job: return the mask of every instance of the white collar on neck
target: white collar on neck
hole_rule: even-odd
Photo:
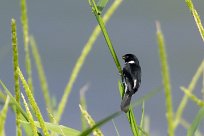
[[[130,64],[135,64],[135,61],[132,60],[132,61],[127,62]]]

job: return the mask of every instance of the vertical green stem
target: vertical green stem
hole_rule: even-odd
[[[162,32],[161,31],[159,22],[156,22],[157,32],[157,38],[159,50],[160,59],[162,72],[163,82],[164,89],[166,101],[166,115],[168,126],[168,136],[174,136],[174,132],[173,119],[173,108],[172,103],[171,88],[170,77],[169,72],[167,59],[167,55],[165,47],[165,44]]]
[[[23,31],[24,44],[25,54],[25,61],[26,69],[28,77],[28,83],[31,91],[33,91],[32,78],[31,62],[30,58],[29,47],[29,29],[28,24],[27,11],[26,0],[21,0],[21,19]]]
[[[45,101],[46,106],[49,110],[51,113],[52,115],[53,113],[53,109],[51,99],[49,92],[48,86],[44,70],[41,60],[40,55],[38,50],[37,45],[33,37],[30,37],[30,45],[32,50],[33,56],[35,61],[38,74],[40,82],[41,87]],[[53,122],[52,118],[50,116],[50,121]]]
[[[17,71],[19,75],[19,77],[22,83],[24,88],[30,104],[31,104],[33,110],[37,118],[42,129],[42,131],[45,136],[49,136],[49,133],[47,128],[46,127],[45,122],[38,106],[32,93],[30,89],[29,90],[29,86],[26,81],[19,67],[18,66]]]
[[[19,77],[17,72],[18,64],[19,66],[18,61],[18,46],[17,37],[16,26],[16,22],[13,18],[11,21],[12,40],[13,56],[13,66],[14,76],[15,92],[16,100],[19,104],[20,106],[20,92]],[[17,135],[19,136],[23,135],[22,134],[20,126],[20,121],[19,123],[20,117],[20,112],[17,108],[16,110],[16,125],[17,129],[16,127]]]
[[[109,49],[111,54],[113,58],[117,68],[120,74],[122,75],[122,71],[118,58],[116,54],[113,46],[107,31],[105,27],[105,25],[102,18],[97,11],[98,10],[93,10],[93,12],[97,20],[102,32],[104,37]]]

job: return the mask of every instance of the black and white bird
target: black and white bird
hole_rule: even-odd
[[[139,62],[139,61],[135,55],[131,54],[126,54],[122,57],[125,62],[125,66],[123,68],[122,81],[124,85],[125,89],[124,95],[122,99],[121,106],[121,110],[125,112],[127,112],[129,111],[129,107],[132,95],[137,92],[139,87],[140,87],[141,81],[141,68]]]

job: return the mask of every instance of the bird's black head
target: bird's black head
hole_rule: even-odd
[[[139,61],[135,55],[131,54],[126,54],[123,56],[122,57],[125,62],[126,63],[139,65]]]

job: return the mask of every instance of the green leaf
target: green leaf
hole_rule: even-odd
[[[81,107],[85,110],[87,110],[87,106],[86,101],[85,93],[88,91],[89,85],[87,82],[80,90],[80,103]],[[85,130],[87,127],[87,123],[85,119],[85,118],[81,112],[81,118],[82,130]]]
[[[171,84],[170,79],[170,75],[168,63],[166,48],[165,42],[162,31],[161,32],[160,23],[158,22],[156,22],[157,34],[157,38],[159,53],[160,60],[161,66],[161,70],[162,78],[164,89],[166,105],[166,116],[168,128],[168,135],[170,136],[174,136],[174,131],[175,131],[173,119],[173,112],[172,95]]]
[[[194,136],[194,134],[196,131],[200,123],[204,116],[204,107],[200,109],[193,121],[193,122],[187,132],[187,136]]]
[[[7,96],[6,101],[3,108],[0,112],[0,135],[3,136],[5,135],[4,130],[5,122],[7,115],[8,108],[9,104],[10,98],[11,97]]]
[[[118,83],[118,87],[120,92],[121,97],[123,98],[124,94],[124,88],[123,84],[119,79]]]
[[[9,96],[11,100],[10,100],[16,107],[27,121],[28,121],[28,118],[26,113],[21,107],[14,97],[12,95],[3,82],[0,80],[0,83],[5,91],[8,96],[9,94]]]
[[[162,91],[162,86],[158,86],[160,87],[157,87],[151,91],[150,91],[146,94],[143,96],[139,98],[134,102],[132,103],[133,107],[134,107],[143,103],[143,101],[147,101],[148,100],[154,96],[158,93]]]
[[[117,136],[120,136],[118,129],[113,119],[112,122],[114,126]]]
[[[94,129],[103,125],[112,119],[118,116],[123,112],[119,111],[117,112],[116,112],[109,116],[105,118],[100,121],[99,121],[92,127],[88,129],[87,129],[80,134],[79,136],[86,136],[91,133],[92,133],[92,132]]]
[[[49,136],[49,133],[45,125],[43,117],[36,101],[33,95],[33,94],[30,89],[28,84],[23,75],[19,67],[18,66],[17,72],[18,70],[19,77],[25,90],[26,94],[28,98],[29,103],[30,103],[33,110],[35,114],[35,115],[40,123],[41,127],[42,127],[42,131],[45,136]]]
[[[45,125],[47,129],[58,134],[60,134],[66,136],[78,136],[80,133],[81,132],[75,129],[71,128],[61,125],[59,125],[51,123],[45,122]],[[28,122],[20,120],[22,121],[20,122],[24,125],[30,125]],[[39,128],[41,128],[39,122],[37,121],[35,121],[35,125]]]
[[[79,106],[80,110],[82,114],[86,120],[90,127],[92,127],[96,124],[94,120],[88,112],[84,109],[83,108],[80,104]],[[93,135],[96,136],[104,136],[102,132],[99,128],[95,128],[93,131]]]
[[[97,7],[100,12],[102,12],[103,8],[104,9],[108,2],[108,0],[99,0],[97,4]]]

